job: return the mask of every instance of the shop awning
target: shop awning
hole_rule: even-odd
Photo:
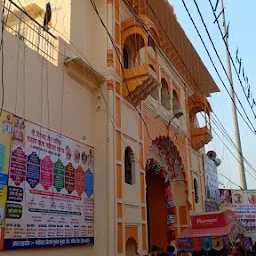
[[[206,237],[214,237],[219,236],[217,237],[229,235],[238,223],[234,222],[227,225],[228,226],[213,228],[198,229],[188,228],[183,231],[183,233],[182,231],[178,237],[178,239],[187,238]]]
[[[218,251],[224,248],[230,248],[230,244],[234,243],[237,238],[239,234],[244,234],[244,229],[236,220],[234,213],[230,211],[221,212],[207,213],[199,215],[195,215],[191,216],[191,227],[188,228],[182,231],[178,237],[176,243],[178,250],[193,251],[199,251],[203,250],[208,251],[214,249]]]

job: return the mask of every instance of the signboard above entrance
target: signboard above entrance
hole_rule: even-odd
[[[224,211],[226,212],[221,212],[213,214],[196,215],[192,216],[191,217],[192,223],[192,227],[193,229],[197,229],[212,228],[223,227],[235,221],[237,219],[236,218],[235,214],[231,211]]]

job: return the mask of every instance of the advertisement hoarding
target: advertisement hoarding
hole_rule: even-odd
[[[1,239],[1,249],[17,249],[79,245],[94,245],[94,237],[94,167],[93,148],[21,118],[3,111],[1,119],[0,150],[0,217]]]

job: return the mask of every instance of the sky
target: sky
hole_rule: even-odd
[[[255,9],[256,11],[256,0],[224,0],[225,11],[226,15],[226,23],[230,22],[229,29],[229,44],[231,55],[235,61],[237,47],[239,50],[239,54],[242,58],[242,65],[251,85],[251,90],[256,102],[256,74],[255,70],[256,48],[256,35],[254,27],[256,20]],[[218,77],[198,35],[181,0],[168,0],[173,6],[178,20],[185,32],[197,51],[205,65],[213,77],[221,92],[212,95],[209,101],[213,110],[231,137],[235,142],[231,104],[231,99]],[[219,139],[213,131],[213,139],[211,143],[207,145],[207,150],[214,150],[222,162],[218,169],[221,187],[237,189],[240,184],[240,180],[236,149],[228,141],[212,122],[213,129],[220,135]],[[239,124],[243,153],[244,156],[255,170],[245,164],[248,189],[256,189],[256,135],[252,133],[238,113],[239,119]],[[196,0],[209,30],[214,43],[225,67],[226,67],[226,56],[224,43],[217,25],[213,24],[214,18],[209,0]],[[185,0],[187,6],[205,42],[225,84],[229,88],[228,79],[214,51],[211,43],[207,35],[193,0]],[[256,128],[256,121],[250,108],[236,74],[233,68],[233,78],[235,91],[245,109],[248,116]],[[223,143],[224,142],[236,157],[234,157]],[[210,0],[214,6],[218,0]],[[216,13],[221,11],[220,3]],[[242,112],[241,106],[237,103],[238,109]],[[228,177],[224,179],[223,175]]]

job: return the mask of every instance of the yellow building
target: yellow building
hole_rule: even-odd
[[[18,1],[4,0],[3,56],[3,88],[0,98],[4,98],[1,119],[2,133],[0,141],[5,147],[2,159],[6,159],[3,172],[8,182],[3,184],[0,210],[5,213],[1,229],[1,255],[66,255],[147,255],[150,247],[155,244],[165,250],[167,245],[174,242],[178,234],[190,224],[189,213],[204,212],[205,199],[203,158],[205,145],[212,140],[210,117],[211,108],[207,100],[211,93],[218,92],[218,88],[176,19],[173,8],[166,0],[87,0],[51,0],[51,22],[44,24],[46,0],[22,0]],[[26,164],[13,167],[14,159],[22,158]],[[200,126],[202,117],[205,123]]]

